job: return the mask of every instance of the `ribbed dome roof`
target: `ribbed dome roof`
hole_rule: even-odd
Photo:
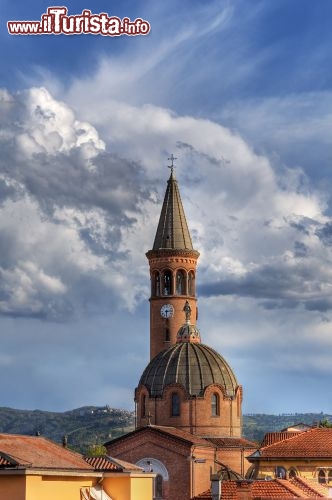
[[[238,385],[236,378],[232,370],[223,357],[210,347],[199,343],[184,342],[176,344],[168,349],[161,352],[151,360],[142,375],[139,384],[145,386],[149,391],[151,397],[161,396],[166,386],[176,383],[182,384],[189,395],[202,396],[206,387],[212,384],[219,384],[228,396],[233,396]]]
[[[196,325],[190,324],[192,323],[187,322],[181,326],[177,334],[177,342],[200,342],[200,333]]]

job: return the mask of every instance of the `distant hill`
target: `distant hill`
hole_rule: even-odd
[[[38,433],[55,441],[61,443],[64,435],[68,435],[68,446],[82,453],[87,453],[88,448],[93,445],[100,444],[134,429],[134,412],[118,409],[114,409],[107,406],[103,407],[88,406],[64,412],[52,412],[37,410],[30,411],[7,408],[0,408],[0,432],[31,435],[34,435]]]
[[[254,441],[261,442],[266,432],[279,431],[283,429],[299,423],[303,423],[309,425],[316,425],[321,421],[326,419],[332,423],[332,415],[321,413],[295,413],[293,414],[281,414],[277,415],[265,414],[248,414],[243,416],[243,435],[248,439]]]
[[[118,409],[113,409],[108,406],[102,407],[87,406],[65,412],[52,412],[37,410],[30,411],[7,408],[0,408],[0,432],[31,435],[38,433],[60,444],[64,435],[68,435],[68,446],[82,453],[87,453],[89,447],[101,444],[113,438],[117,437],[134,429],[134,412]],[[261,442],[266,432],[276,431],[298,423],[303,423],[311,425],[325,419],[332,421],[332,415],[319,413],[289,414],[274,415],[262,414],[243,415],[243,434],[246,439]]]

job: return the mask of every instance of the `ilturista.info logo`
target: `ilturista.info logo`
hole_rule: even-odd
[[[88,9],[83,10],[80,15],[68,15],[68,9],[62,6],[48,7],[47,12],[42,15],[40,21],[8,21],[7,26],[9,34],[14,35],[42,35],[63,34],[67,35],[90,34],[108,36],[118,36],[125,35],[129,36],[146,35],[150,32],[150,25],[148,21],[138,18],[132,21],[126,17],[122,19],[115,16],[110,16],[106,13],[94,14]]]

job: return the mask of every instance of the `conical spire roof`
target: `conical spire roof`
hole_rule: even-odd
[[[193,250],[192,242],[187,223],[180,195],[178,184],[172,168],[170,177],[168,181],[160,218],[153,246],[153,250],[167,249],[182,250]]]

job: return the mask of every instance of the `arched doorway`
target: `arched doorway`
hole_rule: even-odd
[[[136,465],[143,468],[147,472],[152,472],[156,474],[154,482],[154,500],[163,500],[164,496],[165,488],[165,483],[168,482],[169,478],[168,470],[162,462],[157,459],[151,457],[147,457],[139,460]]]

